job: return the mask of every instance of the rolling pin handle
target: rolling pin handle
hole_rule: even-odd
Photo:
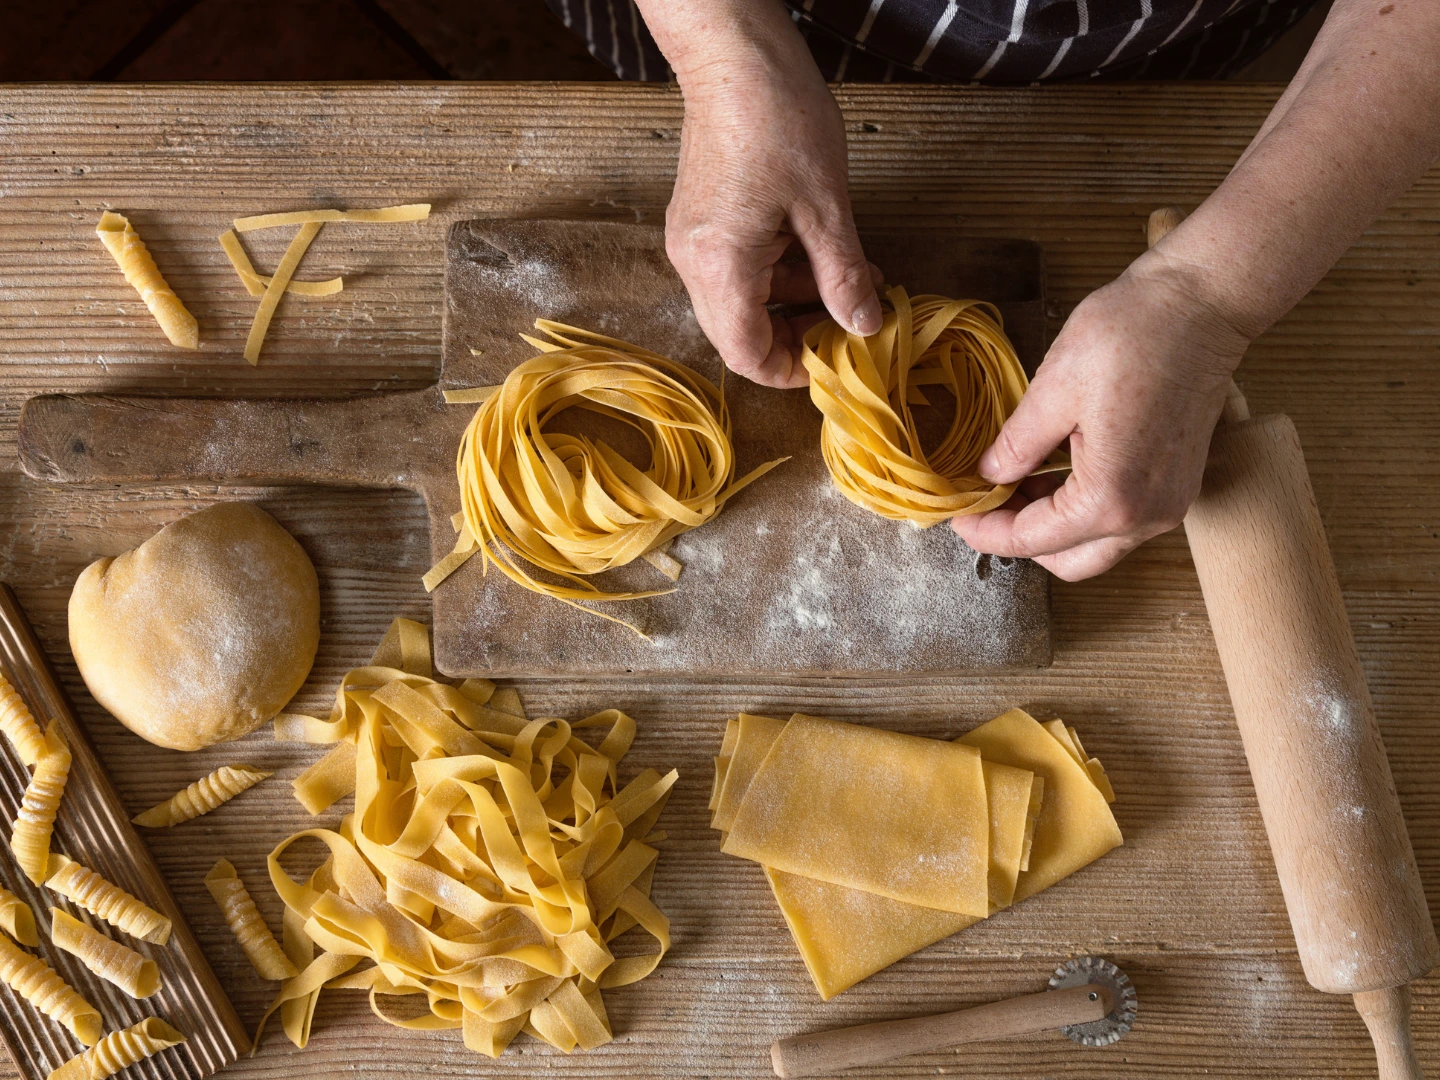
[[[1409,983],[1380,990],[1358,992],[1353,995],[1355,1006],[1369,1030],[1376,1052],[1379,1080],[1424,1080],[1424,1075],[1413,1045],[1411,1029],[1411,993]]]

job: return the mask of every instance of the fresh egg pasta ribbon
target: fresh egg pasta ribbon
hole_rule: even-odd
[[[132,818],[133,823],[152,828],[160,828],[173,826],[210,812],[274,774],[247,764],[222,766],[183,789],[169,799]]]
[[[106,210],[97,226],[97,234],[129,282],[137,291],[171,343],[179,348],[198,349],[198,323],[170,287],[158,269],[146,246],[127,219],[121,215]]]
[[[646,769],[622,786],[618,769],[636,734],[635,722],[615,709],[573,723],[553,718],[528,720],[486,679],[451,686],[429,678],[430,656],[396,622],[375,663],[346,673],[332,722],[345,733],[327,757],[346,747],[356,804],[337,829],[311,828],[285,839],[270,855],[270,879],[286,907],[286,954],[306,962],[299,974],[284,984],[265,1018],[279,1010],[286,1034],[301,1048],[307,1041],[316,998],[323,989],[365,989],[376,1015],[393,1025],[424,1030],[460,1028],[467,1047],[494,1057],[523,1031],[566,1052],[607,1043],[612,1035],[600,990],[634,983],[650,974],[669,948],[669,922],[649,898],[656,857],[654,827],[678,775]],[[327,848],[326,860],[304,881],[291,878],[280,861],[292,844],[315,839]],[[615,958],[609,944],[637,926],[656,939],[659,948],[645,954]],[[404,1021],[387,1014],[381,998],[426,994],[430,1011]],[[597,748],[577,736],[579,729],[606,729]],[[330,787],[305,805],[328,804]]]
[[[1014,491],[1014,485],[994,485],[978,476],[977,464],[1025,393],[1029,383],[993,304],[929,295],[910,297],[902,287],[891,287],[880,331],[865,338],[851,334],[829,319],[805,333],[802,360],[810,376],[811,399],[824,415],[821,438],[822,453],[837,487],[847,499],[880,515],[926,527],[960,515],[983,513],[1002,505]],[[956,401],[955,415],[940,445],[928,452],[922,447],[911,404],[929,404],[921,387],[934,385],[949,389]]]
[[[670,590],[606,592],[585,578],[627,564],[668,544],[676,535],[712,520],[732,496],[785,459],[769,462],[736,479],[730,420],[722,390],[690,369],[632,344],[548,320],[534,324],[550,341],[521,335],[542,354],[515,367],[498,391],[484,398],[462,437],[457,462],[462,511],[457,548],[424,577],[430,591],[475,552],[522,587],[616,622],[621,621],[575,602],[634,600]],[[634,427],[648,443],[652,464],[643,472],[602,440],[545,430],[552,418],[573,406]],[[560,584],[539,580],[525,567],[526,562],[562,579]]]

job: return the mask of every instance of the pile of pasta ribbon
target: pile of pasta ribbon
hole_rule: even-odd
[[[283,984],[265,1019],[279,1009],[285,1031],[298,1048],[306,1044],[318,993],[327,987],[367,989],[373,1011],[389,1023],[412,1029],[462,1028],[466,1047],[497,1057],[521,1030],[566,1052],[605,1044],[612,1037],[600,990],[634,983],[652,972],[669,947],[669,922],[648,898],[660,838],[651,832],[678,775],[645,769],[621,788],[617,770],[635,735],[634,720],[613,709],[572,724],[554,718],[527,720],[486,680],[469,680],[457,687],[432,680],[425,627],[398,619],[374,663],[346,674],[330,719],[282,717],[276,735],[336,743],[328,755],[295,781],[297,796],[314,813],[354,788],[355,806],[336,829],[308,829],[285,839],[268,858],[271,879],[284,904],[284,949],[300,973]],[[302,838],[315,838],[328,848],[328,858],[304,881],[293,880],[280,864],[285,851]],[[656,952],[616,959],[609,947],[615,938],[638,926],[660,943]],[[429,1009],[417,1017],[398,1020],[381,1007],[380,996],[425,995]],[[580,728],[609,728],[597,750],[573,734]]]
[[[807,331],[801,356],[810,377],[811,399],[823,414],[822,453],[838,489],[851,501],[887,518],[907,520],[925,527],[962,515],[983,513],[1005,503],[1015,486],[992,484],[976,475],[978,461],[1020,401],[1029,384],[995,306],[987,303],[924,294],[911,298],[902,287],[890,287],[881,330],[865,338],[849,333],[830,319]],[[922,446],[910,406],[929,403],[921,387],[937,385],[947,388],[957,401],[954,418],[940,445],[928,453]]]
[[[462,439],[456,461],[462,505],[456,549],[425,576],[428,591],[477,552],[520,586],[579,607],[576,601],[634,600],[670,590],[606,592],[584,578],[662,550],[681,532],[701,526],[716,516],[729,498],[785,459],[769,462],[736,479],[730,420],[722,390],[690,369],[632,344],[556,322],[538,319],[535,325],[550,341],[522,335],[541,354],[516,367],[498,388],[447,395],[453,401],[485,397]],[[649,446],[651,463],[643,472],[602,440],[545,430],[558,413],[573,407],[608,417],[638,430]],[[559,577],[561,584],[536,579],[525,566],[527,562]]]

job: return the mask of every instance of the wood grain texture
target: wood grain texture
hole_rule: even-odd
[[[929,680],[527,680],[518,685],[532,711],[575,717],[605,704],[625,708],[641,722],[633,764],[680,768],[653,895],[674,921],[675,949],[651,980],[607,995],[617,1043],[570,1059],[524,1041],[495,1064],[464,1052],[457,1036],[429,1037],[382,1027],[356,993],[323,1001],[306,1053],[275,1037],[226,1075],[278,1078],[364,1069],[373,1076],[764,1077],[772,1040],[795,1033],[950,1009],[1040,990],[1054,965],[1071,954],[1100,952],[1127,970],[1140,996],[1137,1028],[1112,1048],[1091,1051],[1055,1034],[926,1055],[856,1072],[855,1076],[1172,1077],[1374,1077],[1371,1040],[1349,1000],[1317,993],[1303,979],[1185,538],[1156,538],[1100,580],[1054,587],[1055,662],[1046,672]],[[34,393],[85,392],[310,396],[430,385],[439,373],[444,231],[453,220],[497,214],[661,221],[678,150],[680,100],[662,88],[462,86],[42,87],[0,91],[0,360],[0,570],[16,587],[127,805],[136,812],[234,757],[278,772],[235,803],[148,841],[179,903],[246,1023],[255,1023],[270,995],[232,942],[200,879],[220,854],[258,887],[271,841],[310,822],[286,783],[319,752],[255,736],[187,756],[141,744],[88,699],[67,651],[64,611],[72,580],[91,559],[124,550],[223,493],[207,483],[53,486],[19,477],[14,443],[19,405]],[[1108,767],[1127,844],[1072,879],[821,1004],[757,869],[719,854],[705,811],[713,752],[728,715],[803,710],[934,736],[956,735],[1015,703],[1065,716]],[[1297,424],[1428,897],[1440,900],[1440,754],[1432,721],[1440,678],[1440,174],[1432,173],[1371,228],[1308,299],[1254,345],[1237,375],[1256,413],[1286,412]],[[960,225],[974,237],[1035,239],[1045,248],[1051,336],[1076,302],[1140,254],[1146,217],[1157,205],[1193,206],[1223,177],[1279,92],[1277,87],[1197,85],[996,90],[844,87],[854,198],[862,226]],[[341,672],[367,658],[392,616],[429,617],[418,579],[430,560],[422,501],[405,491],[226,487],[223,496],[256,499],[298,538],[316,562],[322,585],[322,653],[296,708],[326,710]],[[262,366],[252,370],[239,355],[253,306],[214,241],[233,215],[302,206],[377,205],[429,197],[438,204],[432,221],[406,229],[326,228],[302,266],[303,277],[347,274],[346,292],[325,302],[285,298]],[[202,325],[199,357],[173,352],[92,237],[102,206],[127,212]],[[1440,982],[1414,984],[1416,1042],[1422,1062],[1440,1063]],[[273,268],[284,239],[263,237],[253,251],[259,269]],[[256,887],[261,910],[278,930],[279,902]]]

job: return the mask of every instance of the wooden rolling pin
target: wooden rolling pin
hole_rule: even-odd
[[[1440,950],[1295,427],[1285,415],[1250,417],[1243,397],[1233,384],[1211,444],[1201,494],[1185,518],[1185,527],[1306,977],[1319,991],[1352,995],[1375,1043],[1381,1080],[1424,1080],[1411,1040],[1409,984],[1440,963]],[[1184,217],[1177,209],[1152,213],[1148,233],[1152,246]]]

